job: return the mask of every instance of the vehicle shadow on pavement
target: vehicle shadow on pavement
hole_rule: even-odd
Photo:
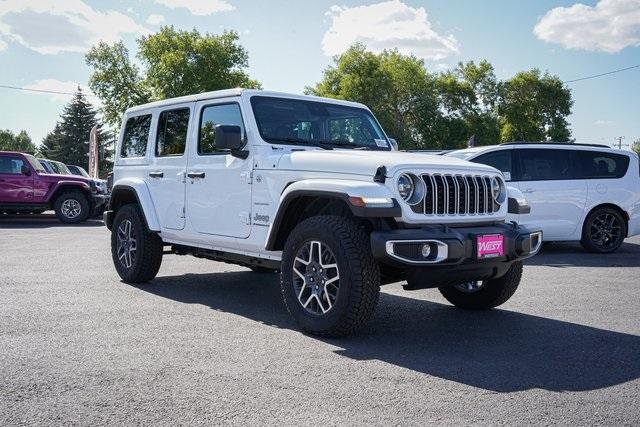
[[[40,214],[36,215],[0,215],[0,229],[29,229],[44,228],[67,227],[89,227],[104,226],[104,222],[98,218],[91,218],[83,222],[76,224],[66,224],[58,220],[54,214]]]
[[[421,373],[496,392],[513,392],[537,388],[554,391],[580,391],[595,390],[635,380],[640,377],[640,337],[578,324],[499,309],[482,312],[465,311],[442,304],[382,292],[374,320],[356,336],[340,339],[322,339],[311,337],[341,348],[336,353],[354,360],[378,360]],[[278,328],[297,329],[282,303],[276,276],[246,272],[191,274],[171,277],[158,277],[154,282],[139,289],[183,303],[205,305],[217,311],[228,312]]]
[[[545,244],[541,252],[537,255],[525,261],[526,265],[537,265],[561,268],[570,267],[640,267],[640,245],[633,243],[627,242],[622,244],[616,252],[608,254],[601,254],[589,253],[582,248],[579,243],[561,243]]]

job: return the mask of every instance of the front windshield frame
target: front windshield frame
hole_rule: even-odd
[[[253,114],[261,139],[270,144],[281,145],[293,145],[311,147],[350,149],[367,149],[385,151],[392,151],[392,146],[380,123],[368,109],[344,104],[316,100],[260,95],[254,95],[250,99]],[[283,137],[266,134],[256,104],[260,101],[276,101],[306,104],[306,107],[319,111],[323,108],[332,108],[337,110],[350,111],[353,115],[341,115],[335,116],[335,120],[347,120],[352,119],[361,120],[366,119],[367,126],[364,130],[368,131],[371,137],[366,143],[360,143],[354,139],[335,139],[331,137],[328,121],[333,117],[328,114],[319,130],[320,137],[315,137],[311,128],[315,120],[298,120],[299,124],[308,123],[310,127],[308,131],[310,135],[306,138],[298,137]],[[365,133],[362,129],[358,132],[366,139]],[[315,117],[309,114],[309,119]],[[301,116],[306,112],[301,111]]]

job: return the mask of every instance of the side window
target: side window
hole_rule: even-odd
[[[190,108],[185,108],[181,109],[171,110],[161,112],[158,122],[155,153],[157,157],[170,156],[181,156],[184,152],[186,143],[190,113]]]
[[[215,139],[215,125],[231,125],[240,126],[243,138],[245,131],[239,104],[235,103],[223,104],[207,106],[202,109],[198,142],[198,154],[205,155],[225,152],[217,149]]]
[[[120,154],[122,158],[135,157],[144,157],[146,153],[147,144],[152,116],[149,114],[129,118],[126,123]]]
[[[524,181],[559,180],[565,180],[576,179],[577,175],[574,170],[574,164],[575,150],[553,149],[522,149],[518,151],[520,159],[521,176],[519,180]]]
[[[507,180],[515,180],[512,162],[512,154],[511,150],[501,150],[499,151],[491,152],[477,157],[471,160],[472,162],[484,164],[491,166],[502,172]]]
[[[587,179],[621,178],[626,174],[630,160],[628,156],[619,154],[585,150],[579,152],[580,177]]]
[[[26,165],[23,159],[19,157],[11,156],[0,156],[0,174],[11,174],[18,175],[22,173],[22,166]]]

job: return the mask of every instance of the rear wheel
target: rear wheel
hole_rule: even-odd
[[[374,311],[379,296],[380,278],[379,268],[372,256],[366,233],[351,219],[338,216],[317,216],[305,220],[296,226],[287,239],[283,253],[281,277],[281,289],[285,304],[290,314],[303,330],[316,335],[334,337],[349,335],[367,323]]]
[[[54,202],[54,210],[58,219],[63,222],[69,224],[82,222],[88,218],[89,214],[89,203],[85,195],[79,191],[69,191],[61,194]]]
[[[439,288],[440,292],[449,302],[458,307],[468,309],[488,309],[496,307],[504,303],[511,298],[517,289],[521,279],[523,266],[521,261],[516,261],[511,266],[505,275],[498,278],[482,281],[471,281],[451,286],[443,287]]]
[[[603,207],[597,209],[590,213],[584,223],[581,243],[584,249],[590,252],[599,253],[609,253],[617,250],[623,242],[627,232],[626,227],[626,223],[622,215],[615,209]]]
[[[111,237],[111,246],[112,258],[116,269],[122,280],[128,283],[143,283],[152,280],[159,270],[162,261],[163,251],[163,243],[159,236],[155,233],[148,231],[144,223],[144,219],[137,205],[129,204],[119,209],[114,219]]]

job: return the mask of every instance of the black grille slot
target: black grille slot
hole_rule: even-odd
[[[459,209],[458,214],[467,214],[467,203],[466,201],[468,193],[466,184],[465,183],[465,179],[461,176],[457,175],[455,178],[458,185],[459,192],[458,195],[458,203]]]
[[[423,179],[425,183],[426,187],[426,195],[424,201],[424,214],[433,214],[434,188],[431,178],[427,175],[423,175]]]
[[[445,214],[445,201],[446,197],[444,180],[441,175],[434,175],[433,177],[435,182],[435,186],[436,190],[435,189],[436,209],[436,214]]]

